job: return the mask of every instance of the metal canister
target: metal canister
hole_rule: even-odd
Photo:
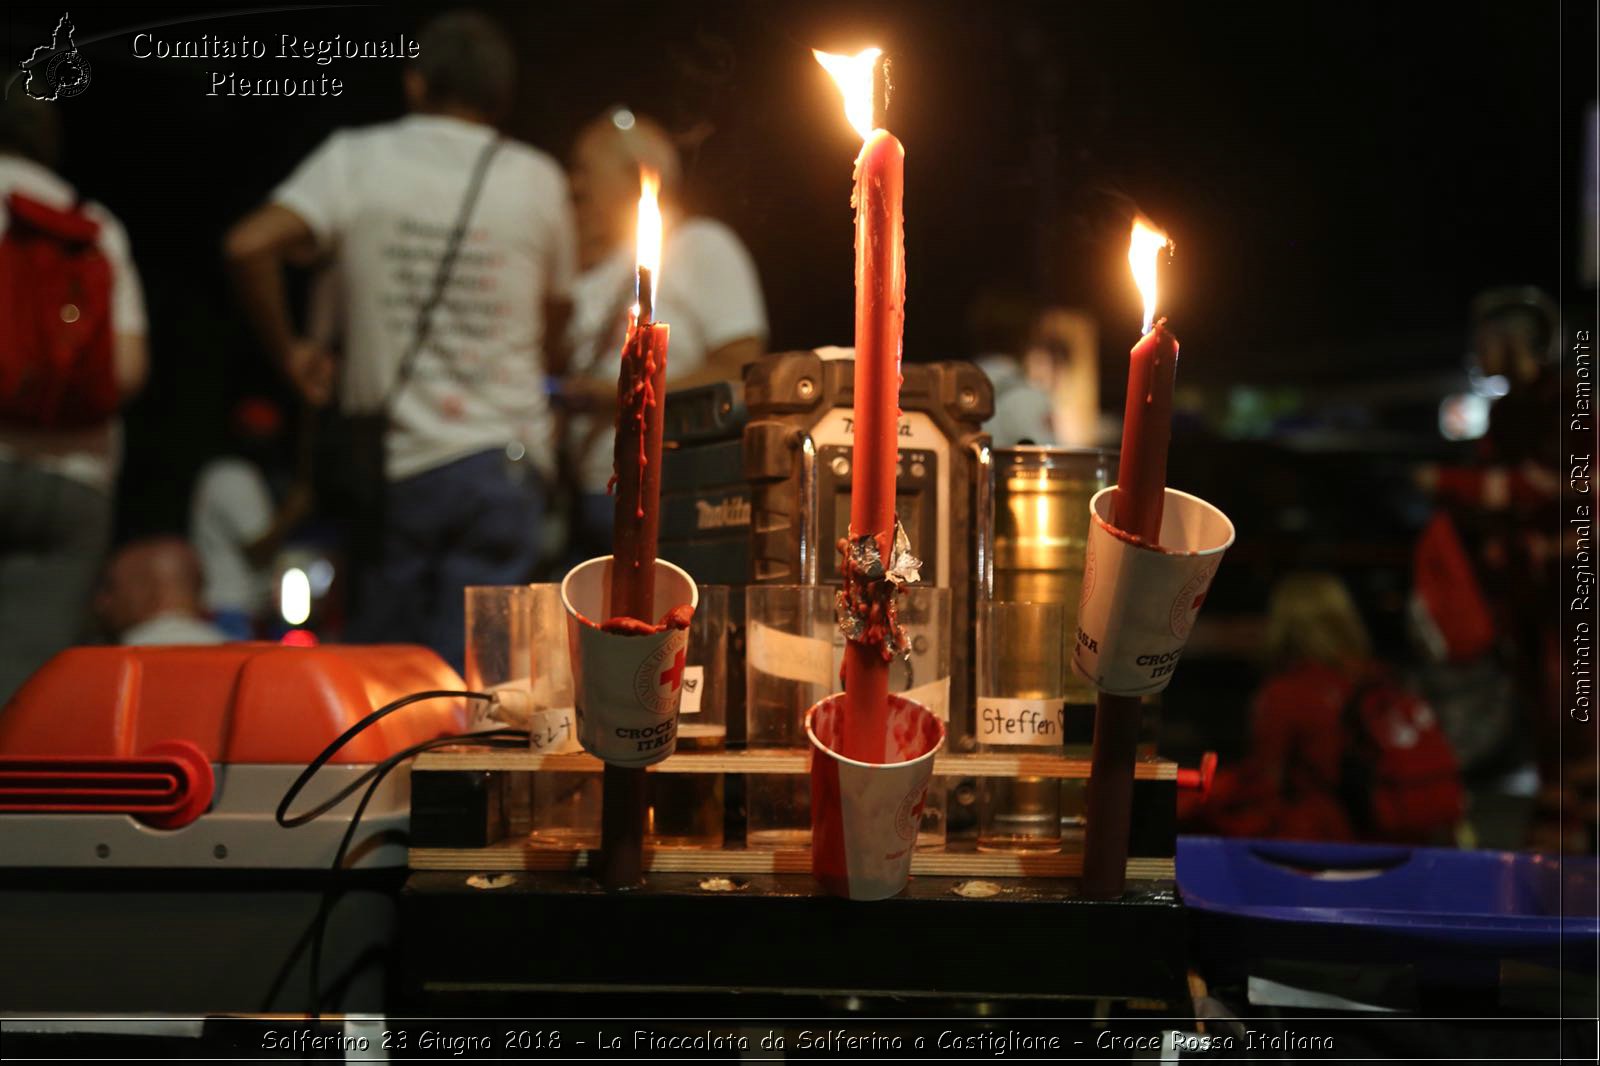
[[[1076,630],[1076,614],[1082,586],[1092,495],[1116,480],[1118,455],[1115,451],[1022,446],[994,451],[993,598],[998,601],[1063,604],[1063,634],[1038,634],[1038,639],[1070,642]],[[990,833],[1012,840],[1059,841],[1082,826],[1083,782],[1020,777],[1012,780],[989,780],[983,783],[990,813]],[[1063,655],[1058,691],[1066,697],[1063,752],[1086,757],[1092,744],[1095,689],[1068,669]],[[980,848],[987,842],[980,827]]]
[[[1089,448],[1018,447],[995,450],[994,599],[1002,601],[1044,602],[1068,604],[1068,626],[1075,631],[1077,606],[1082,584],[1089,520],[1089,501],[1095,493],[1116,480],[1118,455],[1115,451]],[[1093,702],[1094,690],[1074,675],[1066,679],[1068,697],[1075,701]]]

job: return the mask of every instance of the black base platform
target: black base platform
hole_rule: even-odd
[[[589,878],[573,874],[430,872],[412,873],[401,895],[401,1000],[406,1010],[425,1015],[571,1011],[619,1016],[635,1005],[675,1003],[685,1013],[749,1016],[840,1007],[871,1011],[874,1003],[892,1004],[894,1013],[986,1011],[1053,1001],[1068,1014],[1066,1000],[1144,1001],[1150,1008],[1188,1015],[1183,910],[1170,884],[1133,884],[1122,901],[1102,902],[1079,899],[1076,880],[993,881],[1000,894],[973,899],[959,891],[971,879],[916,877],[901,897],[871,904],[815,895],[815,881],[805,875],[713,876],[694,874],[653,874],[644,889],[608,894]]]

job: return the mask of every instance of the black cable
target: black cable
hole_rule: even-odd
[[[283,828],[296,828],[323,816],[366,784],[366,790],[353,813],[334,855],[328,888],[322,894],[312,936],[309,972],[311,987],[311,1014],[320,1015],[320,975],[323,940],[337,890],[337,880],[364,813],[385,777],[399,764],[422,752],[467,741],[481,741],[496,747],[526,746],[529,734],[526,730],[506,728],[432,738],[392,754],[376,764],[332,796],[305,813],[290,817],[287,808],[322,767],[356,736],[386,716],[406,706],[431,699],[458,698],[493,701],[492,694],[466,690],[429,690],[404,696],[378,708],[347,729],[310,762],[286,791],[275,813],[276,822]]]
[[[492,747],[526,747],[529,739],[529,731],[509,728],[445,736],[416,744],[389,757],[358,779],[357,783],[371,777],[371,782],[351,817],[349,826],[336,852],[333,864],[335,870],[342,868],[347,851],[366,808],[387,774],[402,762],[424,751],[469,741],[488,741]]]
[[[341,794],[339,798],[349,795],[361,782],[370,779],[370,783],[350,818],[348,827],[336,851],[331,872],[335,876],[342,870],[345,858],[367,807],[386,776],[399,764],[421,752],[473,740],[484,741],[495,747],[526,747],[529,737],[528,731],[508,728],[433,738],[398,752],[377,764]],[[337,882],[332,880],[321,897],[312,940],[309,973],[311,988],[310,1012],[315,1016],[320,1016],[320,977],[323,947],[327,925],[336,896]],[[313,812],[306,820],[317,816]]]
[[[376,766],[336,795],[307,813],[290,818],[286,814],[288,806],[317,772],[354,737],[389,714],[411,704],[437,698],[463,698],[493,701],[491,694],[467,690],[426,690],[397,699],[375,710],[349,728],[313,759],[286,792],[275,813],[276,823],[285,828],[294,828],[309,822],[330,810],[356,791],[377,770]]]

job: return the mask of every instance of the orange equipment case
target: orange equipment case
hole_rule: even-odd
[[[278,801],[299,771],[345,730],[376,707],[415,691],[463,688],[462,679],[430,650],[404,645],[288,647],[266,642],[197,647],[80,647],[60,653],[35,674],[0,712],[0,850],[6,866],[215,866],[224,854],[243,866],[300,867],[328,864],[354,796],[324,819],[289,832],[272,818]],[[436,699],[409,706],[357,734],[328,764],[303,799],[307,806],[390,755],[422,741],[461,731],[468,725],[464,700]],[[406,774],[396,772],[381,787],[368,814],[374,833],[405,829],[409,799]],[[386,858],[403,864],[403,849],[387,847]]]

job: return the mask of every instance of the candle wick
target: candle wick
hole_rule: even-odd
[[[643,325],[649,325],[653,318],[653,294],[650,268],[639,266],[636,273],[636,304],[638,308],[638,324]]]

